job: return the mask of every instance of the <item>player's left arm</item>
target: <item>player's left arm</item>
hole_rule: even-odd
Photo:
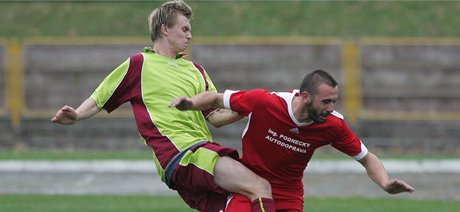
[[[391,194],[395,194],[405,192],[413,192],[414,188],[407,183],[399,179],[390,179],[390,178],[382,163],[378,157],[369,151],[362,159],[358,160],[365,168],[368,175],[371,179],[383,189],[387,192]]]

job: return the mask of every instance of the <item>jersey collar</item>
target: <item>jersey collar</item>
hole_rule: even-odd
[[[286,102],[289,115],[291,119],[297,126],[302,127],[311,125],[313,122],[314,121],[306,122],[301,122],[296,119],[293,112],[293,107],[292,103],[295,96],[300,94],[300,91],[298,90],[293,90],[289,93],[285,92],[275,93],[279,96]]]
[[[184,52],[181,52],[177,54],[175,59],[179,59],[187,56],[189,55]],[[144,52],[147,53],[151,52],[156,53],[152,48],[153,47],[144,47]]]

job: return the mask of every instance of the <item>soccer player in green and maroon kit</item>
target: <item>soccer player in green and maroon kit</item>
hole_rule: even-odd
[[[159,8],[154,10],[149,17],[149,26],[153,46],[145,49],[142,53],[135,54],[125,61],[109,74],[96,89],[93,94],[76,109],[69,106],[62,107],[51,120],[55,123],[70,124],[91,117],[103,109],[110,112],[127,102],[131,103],[138,129],[141,136],[152,149],[156,166],[162,180],[172,189],[176,190],[190,207],[203,211],[219,211],[224,209],[230,192],[239,193],[251,199],[253,203],[253,211],[274,211],[270,185],[266,180],[258,176],[239,162],[237,151],[214,143],[205,120],[215,125],[222,125],[241,119],[239,115],[228,110],[215,110],[182,112],[169,107],[170,100],[178,96],[194,96],[205,91],[216,92],[216,89],[204,68],[185,59],[183,52],[187,47],[192,37],[190,21],[192,14],[191,8],[184,2],[180,0],[166,2]]]
[[[206,92],[192,98],[178,97],[171,102],[171,106],[184,110],[196,109],[200,110],[215,107],[230,109],[248,117],[248,123],[243,133],[242,143],[243,155],[240,161],[258,175],[268,180],[271,184],[276,210],[281,211],[298,212],[303,211],[303,173],[315,150],[325,145],[330,145],[360,162],[365,168],[371,179],[389,193],[412,192],[413,188],[403,181],[396,179],[390,179],[379,159],[367,149],[357,136],[352,132],[345,122],[342,115],[334,110],[334,104],[338,98],[338,88],[337,83],[327,72],[319,70],[305,76],[300,89],[289,92],[270,92],[266,90],[259,89],[247,91],[226,91],[222,94],[210,93]],[[251,205],[246,197],[236,194],[226,209],[227,212],[243,212],[250,211]]]

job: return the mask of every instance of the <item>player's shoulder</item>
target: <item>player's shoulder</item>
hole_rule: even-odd
[[[130,63],[135,62],[141,62],[143,61],[145,56],[144,57],[144,53],[140,52],[138,53],[136,53],[129,56],[129,60],[132,62]]]
[[[345,125],[346,125],[345,117],[340,113],[339,112],[334,110],[328,117],[327,120],[328,125],[333,126],[340,128],[341,128]]]
[[[344,116],[340,113],[339,112],[334,110],[331,114],[332,116],[337,118],[341,120],[344,120]]]
[[[246,90],[248,91],[243,91],[243,95],[255,101],[259,102],[263,102],[264,104],[270,101],[272,94],[269,90],[264,89],[260,88],[255,88],[257,89]]]
[[[288,99],[292,98],[293,95],[296,95],[291,92],[271,92],[272,95],[275,95],[279,97],[284,99]]]
[[[235,94],[239,96],[244,96],[253,98],[257,97],[258,98],[264,95],[269,94],[269,91],[264,89],[256,88],[258,89],[244,90],[227,90],[226,89],[225,94],[231,95]]]
[[[253,89],[245,91],[243,92],[249,93],[255,95],[266,95],[270,94],[270,91],[269,91],[265,89],[260,88],[257,88]]]
[[[256,89],[255,92],[259,94],[262,97],[268,100],[286,100],[290,98],[291,95],[292,97],[292,93],[288,92],[279,92],[271,91],[264,89]]]

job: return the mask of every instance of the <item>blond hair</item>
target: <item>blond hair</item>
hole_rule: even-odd
[[[172,0],[164,3],[158,8],[154,9],[151,13],[148,18],[149,28],[151,40],[154,42],[157,38],[161,37],[161,26],[164,24],[169,27],[173,26],[175,22],[178,13],[182,14],[190,20],[191,20],[192,16],[192,10],[190,6],[186,4],[183,0]]]

